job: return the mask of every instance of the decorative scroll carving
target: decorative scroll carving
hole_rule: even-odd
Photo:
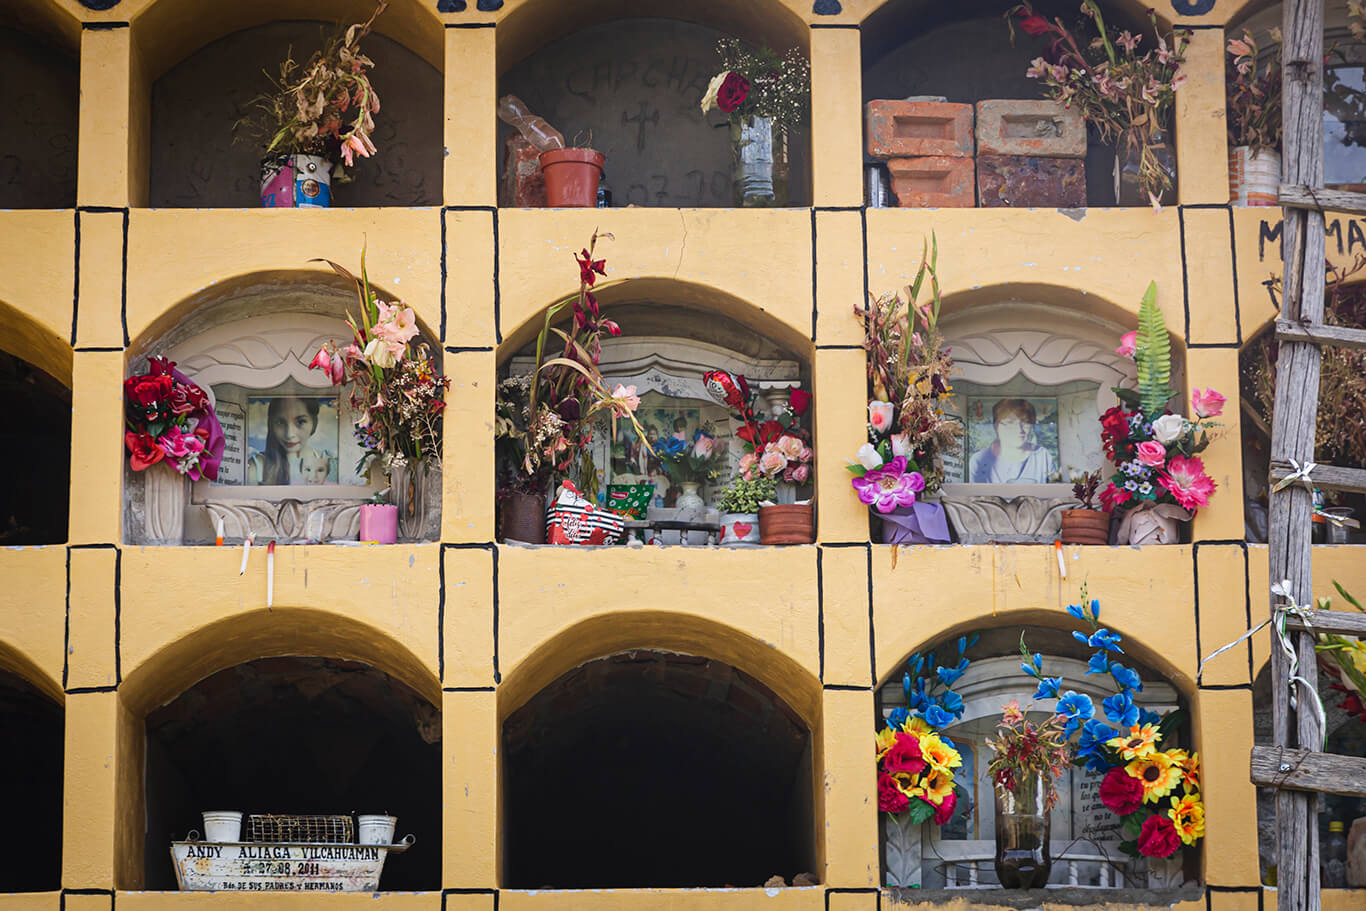
[[[193,509],[206,511],[211,527],[219,518],[223,521],[225,537],[237,539],[253,534],[257,541],[277,540],[281,543],[327,541],[337,539],[356,540],[359,530],[359,500],[309,500],[285,499],[279,501],[257,500],[213,501]]]
[[[999,542],[1052,542],[1060,533],[1061,511],[1074,507],[1072,498],[1046,498],[1023,496],[1010,499],[997,496],[951,496],[946,493],[941,499],[961,544],[977,544]]]

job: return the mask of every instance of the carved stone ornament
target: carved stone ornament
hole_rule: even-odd
[[[142,472],[144,483],[144,513],[147,544],[178,545],[183,543],[188,486],[187,478],[164,463],[151,466]]]
[[[940,498],[961,544],[974,544],[1016,542],[1051,542],[1059,537],[1062,511],[1075,507],[1075,501],[1069,497],[1046,498],[1031,496],[1006,497],[990,495],[970,496],[952,496],[945,492]]]

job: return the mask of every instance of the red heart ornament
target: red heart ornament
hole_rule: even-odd
[[[748,535],[753,530],[753,526],[751,523],[743,522],[735,522],[732,527],[737,537],[742,539]]]

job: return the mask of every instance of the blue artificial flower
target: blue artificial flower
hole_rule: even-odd
[[[908,702],[910,701],[912,689],[912,683],[910,673],[905,673],[903,676],[903,692]]]
[[[950,749],[957,751],[957,748],[954,742],[949,738],[940,733],[939,737],[941,742]]]
[[[1098,720],[1093,719],[1086,722],[1082,727],[1082,732],[1077,744],[1078,757],[1086,760],[1087,768],[1094,772],[1104,772],[1111,766],[1105,753],[1105,745],[1108,740],[1118,735],[1118,732]]]
[[[924,711],[922,716],[931,727],[937,729],[952,723],[954,719],[952,715],[945,711],[936,704],[930,703]]]
[[[956,717],[961,717],[964,710],[964,704],[961,696],[951,690],[945,692],[941,698],[941,704],[944,709]]]
[[[1033,664],[1036,669],[1040,671],[1042,670],[1042,657],[1041,653],[1034,653],[1033,658]]]
[[[1080,605],[1069,605],[1066,609],[1068,613],[1078,620],[1086,621],[1087,618],[1084,607]]]
[[[1099,628],[1088,637],[1082,633],[1074,631],[1073,636],[1079,641],[1085,643],[1089,647],[1122,653],[1124,652],[1119,646],[1122,637],[1104,628]]]
[[[1070,738],[1076,731],[1083,721],[1090,719],[1094,716],[1095,711],[1093,702],[1088,696],[1069,690],[1058,701],[1056,707],[1057,714],[1065,717],[1067,721],[1064,731],[1064,738]]]
[[[1103,701],[1102,705],[1107,718],[1122,729],[1129,728],[1137,724],[1139,719],[1139,708],[1133,704],[1132,698],[1128,691],[1124,691],[1108,698]]]
[[[1062,677],[1039,677],[1039,686],[1033,698],[1036,700],[1050,698],[1057,698],[1059,694]]]
[[[1020,667],[1023,673],[1028,674],[1026,675],[1037,677],[1039,672],[1028,663],[1021,663]]]
[[[1110,665],[1110,672],[1118,685],[1128,690],[1141,692],[1143,687],[1140,677],[1137,672],[1116,662]]]
[[[936,673],[941,683],[946,687],[950,687],[962,677],[969,664],[968,658],[961,658],[957,665],[951,668],[939,667],[936,669]]]
[[[1140,709],[1139,725],[1145,725],[1152,724],[1156,725],[1162,722],[1162,716],[1146,709]]]
[[[962,655],[966,650],[968,646],[967,637],[965,636],[958,639],[957,643],[959,654]]]
[[[908,662],[910,674],[919,674],[923,665],[923,658],[919,653],[915,653],[911,657]]]
[[[657,441],[655,445],[663,448],[663,455],[678,455],[682,453],[687,449],[689,445],[687,441],[671,437]]]
[[[1088,663],[1088,669],[1087,674],[1103,674],[1109,672],[1110,668],[1107,655],[1104,650],[1099,650],[1093,654]]]
[[[1097,599],[1092,599],[1090,606],[1091,619],[1094,621],[1098,619],[1100,609],[1099,600]]]
[[[1138,485],[1134,480],[1131,479],[1124,482],[1124,488],[1131,492],[1136,492]]]
[[[897,707],[891,711],[887,720],[887,726],[892,729],[897,730],[901,729],[909,716],[909,711],[903,707]]]
[[[925,682],[924,678],[916,678],[914,688],[908,693],[908,703],[911,709],[915,711],[923,711],[925,707],[929,704],[929,700],[925,690]]]

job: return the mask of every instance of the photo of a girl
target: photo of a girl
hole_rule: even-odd
[[[337,416],[335,399],[303,396],[279,396],[268,398],[251,398],[248,403],[248,445],[251,454],[247,463],[247,484],[267,486],[312,483],[337,483],[334,450],[337,444]]]

